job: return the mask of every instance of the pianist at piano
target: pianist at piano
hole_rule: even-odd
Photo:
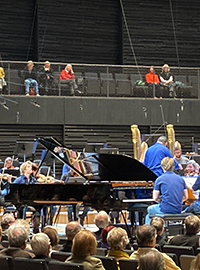
[[[185,182],[179,175],[177,175],[173,172],[174,168],[174,162],[173,158],[165,157],[161,162],[162,168],[164,172],[164,174],[163,174],[156,179],[153,192],[153,197],[154,201],[158,202],[158,203],[148,207],[147,210],[148,214],[146,216],[145,222],[146,224],[150,224],[151,218],[157,214],[158,214],[162,215],[163,213],[170,214],[174,214],[181,213],[182,209],[182,201],[186,201],[188,197]],[[160,203],[159,202],[161,193],[162,195],[162,199]]]

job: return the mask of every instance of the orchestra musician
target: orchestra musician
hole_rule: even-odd
[[[145,221],[146,224],[150,224],[151,218],[157,214],[161,214],[166,213],[172,214],[181,213],[182,209],[182,201],[183,201],[187,200],[188,196],[185,181],[178,175],[177,175],[173,172],[174,168],[174,162],[173,158],[165,157],[161,162],[162,168],[164,172],[164,174],[157,178],[155,182],[153,193],[153,200],[159,203],[157,204],[152,205],[147,208],[148,215],[147,213]],[[162,199],[160,203],[160,196],[162,193]]]
[[[161,161],[166,157],[173,158],[171,153],[167,147],[168,141],[166,137],[164,136],[160,136],[157,141],[154,145],[150,146],[146,152],[144,161],[144,165],[145,165],[154,172],[157,176],[161,176],[163,174],[163,170],[161,165]],[[175,169],[179,169],[179,165],[175,162]]]
[[[185,210],[185,212],[192,212],[196,214],[199,214],[200,212],[200,192],[198,198],[198,199],[187,207]],[[198,176],[195,182],[192,187],[192,189],[194,192],[200,189],[200,176]]]
[[[13,169],[16,168],[12,165],[13,163],[13,161],[11,157],[7,157],[4,162],[4,168],[1,170],[6,169]]]

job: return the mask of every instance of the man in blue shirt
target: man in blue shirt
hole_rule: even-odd
[[[187,191],[186,187],[185,182],[179,175],[177,175],[173,172],[174,168],[174,162],[173,158],[166,157],[161,161],[162,169],[164,170],[164,174],[157,178],[155,182],[153,193],[153,197],[154,201],[159,202],[160,200],[160,194],[161,196],[161,202],[157,204],[148,207],[147,210],[148,214],[146,216],[145,222],[146,224],[150,224],[151,217],[161,214],[160,215],[167,213],[168,214],[172,214],[181,213],[182,209],[182,201],[187,200],[188,196],[187,195]]]
[[[156,143],[150,147],[148,149],[145,155],[144,164],[146,166],[150,169],[158,176],[162,175],[163,174],[163,170],[161,166],[161,162],[163,158],[168,157],[173,158],[171,153],[167,147],[168,141],[166,137],[164,136],[160,136],[162,137],[159,137]],[[175,169],[179,169],[179,165],[175,162]]]

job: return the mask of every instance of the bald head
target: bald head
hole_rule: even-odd
[[[110,221],[110,218],[108,214],[104,211],[100,211],[95,217],[95,225],[99,228],[104,228],[109,225]]]
[[[73,240],[73,239],[78,232],[81,231],[81,226],[78,222],[74,221],[70,222],[66,225],[66,236],[68,239],[69,240]]]

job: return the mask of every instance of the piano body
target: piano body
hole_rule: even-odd
[[[80,171],[70,163],[65,146],[53,137],[48,138],[39,138],[38,142],[42,144],[51,154],[70,167],[79,175],[78,179],[85,179],[80,183],[76,182],[76,177],[70,178],[70,181],[61,183],[47,184],[36,184],[32,185],[12,184],[10,186],[10,194],[6,196],[6,201],[12,201],[12,203],[17,205],[22,204],[29,204],[31,205],[35,203],[48,204],[62,204],[83,202],[84,206],[90,206],[97,210],[103,210],[107,211],[114,210],[122,210],[121,202],[117,197],[117,191],[123,189],[135,189],[141,186],[145,189],[153,188],[152,183],[157,177],[154,173],[141,163],[134,159],[125,155],[111,154],[93,154],[90,156],[83,159],[84,163],[91,167],[94,165],[97,169],[87,174]],[[45,156],[42,162],[41,161],[40,167],[45,159]]]

